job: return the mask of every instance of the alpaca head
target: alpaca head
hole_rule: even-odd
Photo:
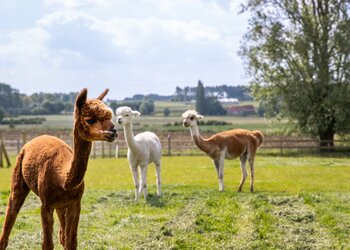
[[[203,118],[203,116],[199,114],[198,113],[197,111],[193,110],[188,110],[182,114],[183,122],[183,126],[187,127],[191,127],[197,124],[197,120],[199,120]]]
[[[75,121],[75,133],[76,131],[82,140],[89,141],[107,141],[111,142],[115,140],[118,136],[117,131],[112,121],[113,112],[102,101],[102,100],[108,92],[108,88],[95,99],[87,99],[87,89],[83,89],[76,98],[74,115]]]
[[[137,111],[132,110],[131,108],[126,106],[123,106],[116,109],[117,120],[118,124],[125,125],[131,124],[132,123],[132,119],[133,117],[137,117],[141,115],[141,113]]]

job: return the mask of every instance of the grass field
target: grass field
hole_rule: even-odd
[[[134,201],[131,175],[126,159],[91,159],[85,179],[87,187],[82,202],[82,212],[79,227],[79,249],[350,249],[350,159],[345,158],[289,157],[271,157],[258,155],[256,159],[256,193],[249,193],[249,179],[242,193],[235,192],[241,176],[238,160],[226,161],[225,172],[226,191],[219,193],[215,171],[208,157],[163,157],[163,196],[159,198],[156,194],[154,166],[150,167],[148,180],[150,197],[146,200]],[[20,213],[10,238],[9,249],[41,249],[40,201],[32,193],[27,199]],[[0,169],[0,225],[2,225],[9,192],[10,169]],[[62,249],[57,240],[58,224],[56,217],[54,237],[57,249]]]
[[[241,176],[238,160],[226,161],[225,172],[226,192],[219,192],[215,170],[209,158],[200,156],[163,157],[163,197],[156,197],[154,167],[150,167],[148,180],[150,196],[147,200],[134,201],[132,178],[126,159],[91,159],[86,176],[86,189],[82,203],[82,210],[79,228],[79,249],[350,249],[350,159],[340,158],[294,157],[275,157],[258,155],[256,165],[256,181],[254,194],[249,193],[249,177],[242,193],[235,192]],[[34,194],[30,194],[21,211],[11,235],[8,249],[41,249],[42,233],[41,235],[40,201]],[[185,110],[194,108],[193,104],[167,102],[156,102],[155,113],[151,116],[142,116],[134,120],[134,129],[139,130],[164,131],[169,130],[188,130],[180,126],[168,126],[167,124],[181,123],[181,113]],[[200,126],[200,130],[216,132],[233,128],[260,129],[266,134],[276,134],[284,130],[284,124],[272,124],[263,118],[252,117],[218,116],[216,117],[205,117],[204,121],[214,120],[227,122],[232,124],[220,126]],[[15,129],[71,129],[73,121],[72,115],[50,115],[42,125],[18,125]],[[0,169],[0,228],[3,224],[9,192],[11,169]],[[54,237],[56,249],[63,249],[58,243],[58,221],[56,217]],[[169,117],[163,117],[164,107],[170,108],[171,112]],[[8,129],[3,124],[0,129]]]

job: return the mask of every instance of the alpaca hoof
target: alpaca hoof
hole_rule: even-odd
[[[8,244],[8,242],[0,242],[0,250],[5,250]]]

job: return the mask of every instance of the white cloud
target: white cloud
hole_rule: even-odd
[[[26,28],[9,32],[0,28],[0,61],[2,66],[7,65],[0,72],[5,78],[0,80],[14,83],[24,81],[23,77],[43,90],[56,87],[61,89],[66,83],[68,87],[86,82],[98,82],[131,83],[117,95],[130,95],[138,91],[148,92],[146,86],[165,85],[164,89],[172,91],[176,85],[196,83],[199,78],[218,84],[223,81],[227,84],[240,82],[240,60],[236,55],[244,26],[241,19],[232,12],[237,1],[223,0],[218,1],[212,0],[139,0],[135,1],[121,0],[44,0],[44,15],[34,21]],[[32,87],[23,91],[38,91]],[[47,82],[56,83],[45,86]],[[145,86],[143,91],[139,84]]]
[[[19,65],[27,64],[30,60],[30,64],[34,64],[37,63],[46,56],[47,52],[45,45],[49,37],[48,33],[44,30],[40,28],[31,28],[21,31],[16,31],[8,33],[7,36],[8,42],[4,44],[0,44],[0,58],[9,62],[10,66],[11,65],[21,64]]]

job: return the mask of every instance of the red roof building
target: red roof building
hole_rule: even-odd
[[[256,113],[255,109],[253,105],[243,105],[239,106],[232,106],[227,108],[227,111],[229,115],[247,115],[254,114]]]

